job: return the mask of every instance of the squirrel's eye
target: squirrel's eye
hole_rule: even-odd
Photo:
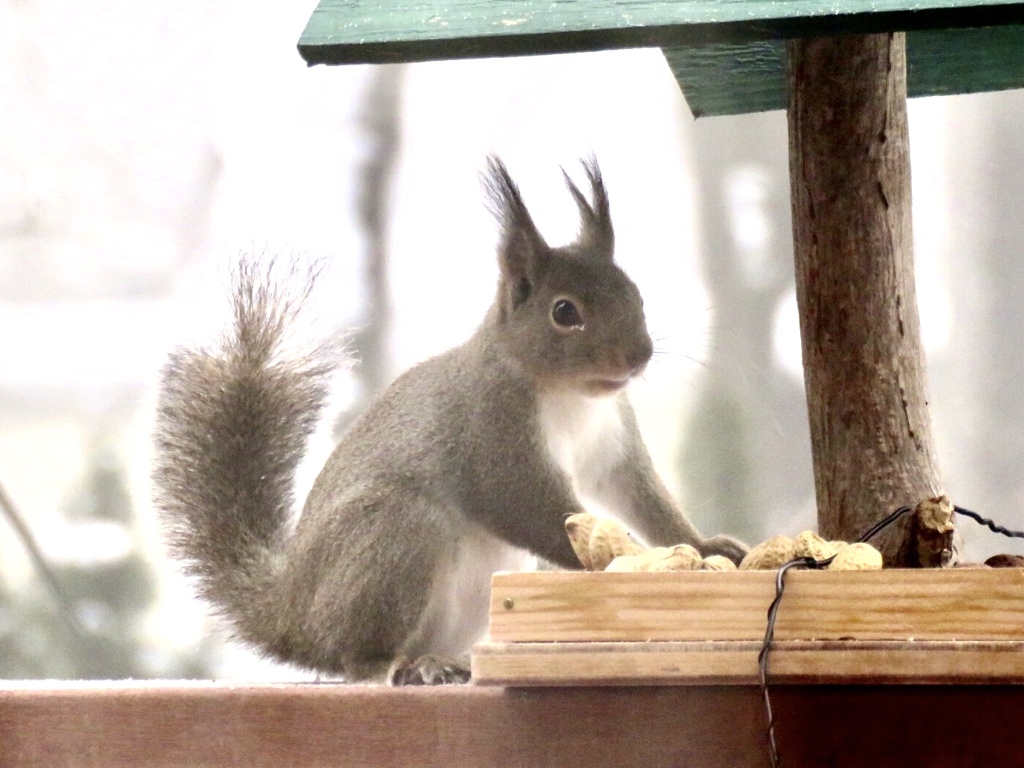
[[[552,318],[557,325],[567,328],[582,327],[583,323],[579,313],[575,305],[570,301],[566,299],[559,299],[554,304],[552,310]]]

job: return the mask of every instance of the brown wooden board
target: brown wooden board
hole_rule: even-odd
[[[620,685],[750,683],[758,678],[757,656],[765,633],[768,607],[775,595],[776,572],[597,573],[561,572],[498,574],[493,576],[489,638],[473,651],[473,675],[477,683],[499,685]],[[915,683],[1024,682],[1024,569],[894,569],[879,571],[798,571],[787,574],[785,593],[777,616],[769,672],[774,682]]]
[[[757,686],[730,686],[508,689],[463,686],[441,689],[399,689],[336,685],[270,685],[107,683],[82,685],[54,682],[30,685],[0,682],[0,768],[420,768],[628,768],[762,768],[768,765],[761,697]],[[772,691],[779,747],[784,767],[925,766],[929,768],[984,768],[1020,765],[1019,723],[1024,721],[1024,695],[1019,687],[959,686],[779,686]]]
[[[758,658],[762,643],[742,641],[710,642],[589,643],[480,643],[473,652],[473,679],[477,684],[516,686],[584,685],[751,684],[759,681]],[[1024,683],[1024,642],[897,641],[784,641],[773,644],[769,659],[769,672],[771,683],[917,684]]]
[[[492,580],[489,639],[494,642],[614,642],[760,640],[764,635],[767,609],[775,594],[775,572],[700,572],[664,573],[604,573],[556,572],[495,574]],[[1024,569],[895,569],[878,571],[799,571],[789,573],[775,631],[776,640],[983,640],[1024,641]]]

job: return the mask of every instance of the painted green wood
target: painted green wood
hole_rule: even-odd
[[[548,53],[630,47],[688,45],[746,42],[826,34],[922,29],[940,29],[1024,22],[1023,0],[449,0],[445,2],[382,3],[377,0],[320,0],[299,42],[299,51],[309,64],[373,63]]]
[[[940,95],[1001,90],[1024,87],[1024,26],[1010,26],[955,30],[937,30],[910,34],[908,41],[908,88],[912,96]]]
[[[775,110],[786,106],[788,91],[785,57],[786,44],[784,40],[766,40],[747,43],[667,47],[663,51],[694,117],[737,114]]]
[[[768,40],[748,43],[666,48],[664,53],[695,117],[785,109],[788,99],[784,40]],[[908,32],[908,92],[911,97],[1003,90],[1024,87],[1024,25],[970,29],[926,30]]]

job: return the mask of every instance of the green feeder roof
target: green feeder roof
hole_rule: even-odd
[[[695,116],[745,113],[786,107],[785,42],[786,38],[893,31],[907,31],[908,89],[911,96],[976,92],[1024,87],[1024,3],[1011,1],[947,0],[571,0],[455,0],[441,3],[383,3],[366,0],[320,0],[299,41],[299,51],[308,64],[390,63],[448,59],[541,54],[661,46]]]

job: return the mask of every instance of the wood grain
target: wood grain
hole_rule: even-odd
[[[538,768],[580,765],[609,768],[632,765],[635,759],[652,766],[759,765],[761,750],[759,728],[737,738],[709,739],[706,733],[711,712],[720,707],[756,723],[757,703],[747,692],[691,696],[655,689],[603,693],[598,689],[529,694],[465,686],[411,689],[336,685],[260,685],[108,683],[81,686],[53,683],[40,686],[0,688],[0,768],[347,768]]]
[[[759,642],[658,642],[650,643],[480,643],[473,651],[473,677],[476,684],[528,686],[577,685],[754,684],[758,679]],[[773,683],[915,684],[1000,683],[1024,683],[1024,642],[783,641],[774,644],[770,657],[770,678]]]
[[[560,2],[467,0],[443,6],[410,3],[388,8],[367,1],[321,0],[299,41],[298,49],[308,64],[387,63],[461,58],[545,54],[647,46],[661,46],[695,116],[733,114],[786,108],[787,98],[785,39],[825,34],[908,30],[909,96],[980,92],[1024,87],[1024,57],[1019,55],[1024,39],[1024,6],[1018,2],[979,2],[975,0],[936,0],[923,4],[902,0],[868,4],[851,0],[838,5],[815,2],[768,3],[749,0],[666,2],[609,0]]]
[[[115,683],[22,685],[0,682],[0,768],[561,768],[565,766],[671,768],[764,768],[767,764],[760,694],[756,685],[511,689],[461,686],[443,689],[397,689],[336,685],[267,685]],[[780,750],[785,768],[922,765],[932,768],[976,768],[1020,764],[1019,743],[1012,737],[1024,719],[1024,697],[1019,686],[793,686],[774,686],[772,694]]]
[[[713,42],[743,42],[817,35],[969,27],[1021,22],[1023,5],[1017,0],[796,0],[769,2],[760,0],[564,0],[555,4],[544,0],[455,0],[443,4],[418,2],[383,5],[373,0],[320,0],[299,40],[299,52],[309,64],[375,63],[568,52],[611,48],[705,44]]]
[[[569,642],[759,640],[764,636],[767,609],[775,593],[775,572],[603,573],[539,573],[495,574],[492,580],[489,639],[494,642]],[[1020,569],[909,569],[853,572],[803,571],[788,574],[784,599],[778,615],[775,638],[779,640],[855,639],[860,640],[1024,640],[1024,572]]]
[[[853,540],[890,511],[943,493],[932,434],[914,276],[909,147],[906,107],[906,63],[903,33],[789,41],[790,68],[789,151],[796,286],[818,515],[818,530],[825,539]],[[916,551],[907,550],[905,518],[872,540],[889,565],[915,566]]]
[[[665,48],[664,53],[695,117],[734,114],[785,109],[789,98],[787,75],[786,40],[775,38],[748,42],[708,44]],[[1024,87],[1024,26],[1010,25],[978,28],[914,30],[907,33],[907,92],[909,97],[958,94],[1005,90]]]

